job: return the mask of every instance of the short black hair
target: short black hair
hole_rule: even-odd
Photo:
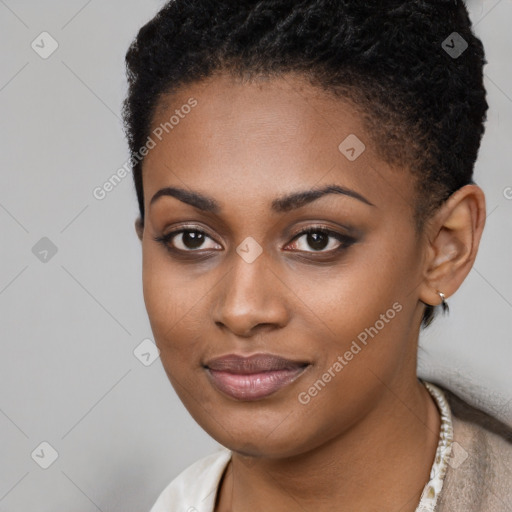
[[[388,164],[409,169],[415,178],[417,197],[411,198],[417,229],[421,230],[425,220],[458,188],[473,182],[473,170],[482,138],[488,105],[483,80],[483,67],[486,63],[483,45],[473,32],[467,9],[462,0],[255,0],[171,0],[147,23],[139,30],[126,55],[128,93],[123,105],[123,120],[131,156],[133,175],[141,219],[144,220],[142,173],[143,160],[138,153],[150,134],[151,124],[162,97],[189,83],[201,81],[219,72],[226,72],[246,80],[259,76],[279,77],[287,73],[298,73],[312,84],[356,105],[377,153]],[[434,318],[434,307],[427,304],[422,321],[424,327]]]

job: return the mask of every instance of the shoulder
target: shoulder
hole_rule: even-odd
[[[451,455],[442,491],[440,496],[439,511],[490,512],[508,512],[512,510],[512,428],[489,414],[469,404],[453,392],[443,388],[446,397],[451,409],[454,436]]]
[[[231,456],[229,449],[222,448],[217,451],[198,460],[184,470],[162,491],[150,512],[212,512],[218,485]]]

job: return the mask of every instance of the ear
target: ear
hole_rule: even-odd
[[[486,213],[485,197],[481,188],[474,184],[463,186],[452,194],[434,215],[427,225],[427,251],[424,272],[424,279],[420,287],[420,294],[419,299],[426,304],[438,305],[442,302],[437,292],[442,292],[448,298],[458,289],[470,271],[475,261],[481,237],[485,223]]]
[[[138,217],[135,222],[135,229],[138,237],[141,242],[143,238],[144,224],[140,217]]]

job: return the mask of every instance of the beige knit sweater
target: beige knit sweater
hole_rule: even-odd
[[[512,429],[486,413],[471,406],[453,393],[437,384],[442,389],[451,408],[454,436],[454,445],[450,464],[447,470],[436,508],[436,512],[512,512]]]

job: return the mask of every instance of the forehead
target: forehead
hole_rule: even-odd
[[[408,170],[392,168],[378,157],[376,148],[355,105],[311,85],[298,75],[289,75],[277,78],[260,78],[247,83],[223,73],[182,87],[176,93],[163,97],[152,121],[151,136],[156,143],[145,158],[143,169],[145,205],[160,188],[173,185],[198,191],[217,198],[220,204],[251,198],[254,204],[269,205],[275,196],[329,183],[334,183],[357,190],[375,204],[391,203],[406,210],[412,206],[413,180]]]

